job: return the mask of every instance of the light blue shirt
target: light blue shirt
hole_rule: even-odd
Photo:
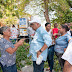
[[[31,42],[30,46],[30,50],[29,51],[32,56],[32,60],[35,61],[36,61],[37,57],[37,51],[38,51],[43,47],[44,43],[49,47],[52,43],[52,39],[51,38],[47,32],[44,28],[40,26],[36,31],[33,39]],[[44,50],[41,54],[43,57],[43,61],[46,61],[48,50],[47,48],[46,50]]]
[[[57,39],[56,39],[55,43],[56,42],[54,50],[56,51],[54,52],[63,53],[64,53],[64,48],[67,48],[68,44],[68,42],[72,37],[68,34],[64,34],[66,35],[61,36]]]

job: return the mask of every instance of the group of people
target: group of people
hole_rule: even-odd
[[[71,64],[63,58],[62,57],[62,56],[66,50],[68,46],[69,42],[71,42],[72,41],[71,38],[72,40],[71,34],[72,36],[72,31],[70,31],[70,24],[68,23],[62,24],[59,28],[58,30],[57,26],[58,28],[58,24],[56,23],[55,22],[54,27],[55,28],[51,29],[51,24],[50,23],[46,23],[45,26],[46,29],[44,29],[41,25],[41,21],[37,18],[33,18],[32,22],[31,20],[30,22],[30,26],[31,26],[34,31],[35,29],[35,34],[32,41],[31,40],[30,47],[30,51],[29,51],[32,56],[33,64],[33,72],[44,72],[44,62],[46,61],[46,57],[49,65],[49,68],[46,70],[49,70],[49,72],[52,72],[54,61],[53,62],[54,57],[53,59],[54,54],[54,52],[57,57],[61,67],[61,70],[64,72],[71,72],[71,71],[72,68],[70,67],[71,69],[66,69],[68,68],[66,66],[70,65],[71,67]],[[44,57],[43,58],[41,64],[39,65],[36,63],[37,59],[40,55]],[[69,65],[66,65],[67,63]],[[69,71],[67,70],[71,70]]]
[[[32,19],[29,23],[30,23],[30,27],[36,32],[33,33],[35,33],[33,38],[30,44],[29,54],[32,55],[33,67],[33,72],[44,72],[44,63],[47,59],[48,60],[49,66],[48,70],[51,72],[52,72],[54,60],[53,62],[54,51],[58,59],[61,66],[61,68],[63,72],[68,72],[64,70],[67,70],[64,67],[66,66],[63,64],[68,64],[64,62],[68,62],[61,58],[65,51],[66,51],[68,44],[71,40],[71,33],[70,35],[71,31],[69,30],[68,23],[67,25],[65,24],[61,25],[59,29],[57,28],[58,24],[56,23],[55,22],[54,27],[51,31],[51,25],[50,23],[46,23],[45,25],[46,29],[44,29],[41,25],[41,21],[40,19],[35,17],[35,18]],[[18,47],[22,45],[24,41],[24,39],[18,40],[20,41],[15,44],[13,44],[10,40],[11,35],[11,31],[9,27],[5,26],[1,28],[0,29],[0,34],[4,35],[3,36],[2,40],[1,38],[0,41],[0,46],[1,54],[0,61],[0,65],[3,71],[4,72],[17,72],[16,63],[16,51],[18,48]],[[41,55],[43,57],[42,60],[42,62],[38,65],[36,62],[37,58]]]
[[[69,28],[70,28],[70,26],[68,27],[69,24],[67,23],[63,24],[63,26],[62,24],[58,30],[57,25],[57,23],[54,24],[54,27],[51,31],[51,24],[50,23],[46,23],[45,26],[48,33],[51,37],[53,41],[52,45],[49,47],[48,52],[48,57],[47,58],[50,69],[49,67],[47,70],[51,70],[49,71],[52,72],[54,60],[53,62],[54,51],[55,53],[55,54],[57,57],[59,61],[62,71],[63,71],[65,60],[61,58],[65,51],[67,47],[69,42],[71,39],[71,32]],[[64,24],[68,24],[66,25]]]

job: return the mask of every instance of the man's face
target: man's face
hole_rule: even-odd
[[[51,29],[51,25],[49,23],[46,27],[47,30],[50,30]]]
[[[31,23],[30,26],[31,28],[32,26],[32,29],[36,31],[37,27],[38,29],[38,24],[34,22],[35,23]]]

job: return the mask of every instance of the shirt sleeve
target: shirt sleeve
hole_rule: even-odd
[[[47,32],[47,31],[43,29],[44,30],[40,30],[39,32],[43,39],[45,44],[49,47],[52,43],[52,39],[51,38]]]
[[[67,35],[67,41],[69,42],[72,38],[70,35]]]
[[[8,43],[7,43],[6,42],[4,50],[5,50],[11,47],[10,46]]]

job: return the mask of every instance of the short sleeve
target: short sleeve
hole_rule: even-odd
[[[43,38],[44,42],[48,47],[52,44],[52,40],[50,36],[46,33],[47,34],[43,34]]]
[[[67,35],[67,41],[69,42],[72,38],[70,35]]]
[[[41,35],[43,39],[45,44],[49,47],[52,43],[52,39],[51,38],[47,32],[46,30],[42,29],[43,30],[39,30],[39,34]]]

